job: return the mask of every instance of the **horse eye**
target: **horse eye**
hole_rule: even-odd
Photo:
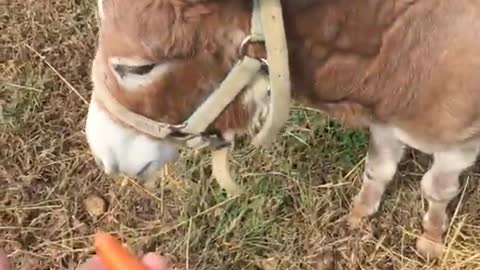
[[[114,69],[118,74],[122,78],[129,74],[140,75],[145,75],[152,71],[156,64],[150,64],[138,66],[132,66],[117,64],[116,64],[112,66]]]
[[[152,71],[155,66],[155,64],[147,64],[149,65],[135,66],[130,66],[129,69],[129,73],[132,73],[138,75],[144,75]]]

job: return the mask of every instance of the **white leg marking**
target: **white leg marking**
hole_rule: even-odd
[[[461,148],[449,151],[434,153],[434,162],[430,170],[423,176],[421,184],[422,191],[428,202],[429,207],[427,212],[423,218],[423,225],[424,233],[417,241],[417,248],[420,253],[427,257],[434,258],[440,257],[443,251],[442,241],[443,237],[443,233],[447,230],[448,222],[448,217],[446,211],[448,205],[453,198],[459,194],[459,177],[462,172],[469,167],[474,164],[479,150],[478,148]]]
[[[369,147],[366,159],[365,168],[363,175],[363,181],[361,189],[355,198],[350,216],[350,223],[353,227],[357,227],[363,218],[371,215],[376,212],[380,204],[381,198],[387,186],[393,178],[396,172],[398,164],[402,157],[404,152],[404,144],[399,141],[393,134],[392,129],[375,125],[370,128],[370,138]]]

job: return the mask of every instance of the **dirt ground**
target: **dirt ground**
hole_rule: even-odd
[[[430,164],[430,157],[411,151],[405,158],[396,179],[389,189],[378,214],[371,219],[373,234],[356,234],[348,230],[340,219],[348,212],[352,198],[359,189],[362,163],[367,143],[367,132],[347,130],[313,110],[299,107],[292,109],[290,123],[272,148],[260,149],[238,145],[234,157],[234,167],[248,194],[237,198],[228,198],[210,178],[208,154],[185,151],[181,160],[159,175],[160,186],[149,190],[132,179],[104,176],[96,166],[88,150],[83,130],[91,86],[89,78],[90,64],[96,43],[95,0],[0,0],[0,73],[1,77],[0,94],[1,121],[0,132],[0,248],[4,249],[19,269],[73,269],[91,255],[93,235],[98,230],[116,233],[137,253],[156,251],[169,257],[180,269],[318,269],[480,269],[480,195],[475,168],[464,175],[462,194],[451,206],[452,224],[446,238],[447,253],[438,262],[427,262],[414,249],[416,236],[421,232],[421,218],[427,206],[420,193],[419,180]],[[106,211],[86,211],[85,199],[96,194],[108,202]],[[329,254],[336,265],[332,268],[321,268],[316,265],[323,254]]]

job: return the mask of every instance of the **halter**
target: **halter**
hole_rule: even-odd
[[[93,96],[103,103],[104,108],[119,121],[143,133],[159,139],[166,140],[195,149],[209,148],[213,150],[212,155],[212,173],[222,187],[230,194],[237,194],[242,190],[231,176],[228,167],[228,154],[231,143],[220,134],[206,134],[206,130],[234,99],[245,89],[253,91],[261,91],[270,90],[270,101],[267,118],[260,130],[252,140],[252,144],[256,146],[269,144],[280,130],[288,119],[290,103],[290,81],[287,46],[280,0],[253,0],[253,6],[251,25],[251,33],[242,42],[240,46],[240,53],[243,58],[236,63],[220,85],[196,110],[185,122],[176,125],[155,121],[139,114],[132,112],[115,99],[106,87],[96,87]],[[245,55],[245,46],[251,42],[264,43],[267,53],[267,59],[258,59]],[[262,67],[268,68],[268,73],[263,72]]]

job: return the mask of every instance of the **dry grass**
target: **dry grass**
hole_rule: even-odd
[[[84,102],[90,95],[89,69],[95,45],[94,1],[26,0],[19,1],[7,0],[5,9],[1,9],[0,36],[3,44],[0,53],[0,104],[3,116],[0,138],[0,248],[5,249],[20,269],[72,269],[91,254],[92,236],[96,230],[116,232],[135,250],[148,251],[156,250],[169,256],[178,264],[189,269],[267,269],[262,262],[276,262],[279,269],[310,269],[320,253],[333,250],[338,269],[434,269],[473,269],[480,269],[480,221],[478,214],[480,200],[475,173],[469,172],[462,197],[452,205],[453,222],[447,238],[448,253],[437,263],[426,262],[414,250],[415,237],[419,234],[425,205],[419,191],[419,179],[430,163],[426,157],[413,151],[402,164],[399,176],[389,189],[378,215],[371,219],[374,235],[362,238],[348,231],[340,220],[348,211],[352,197],[359,189],[359,179],[366,142],[366,133],[347,131],[307,109],[295,109],[285,133],[272,148],[256,150],[241,146],[235,154],[236,170],[249,192],[248,196],[230,199],[209,180],[208,161],[205,154],[185,153],[183,158],[163,176],[162,187],[151,192],[129,180],[105,177],[93,163],[86,145],[83,130],[87,106]],[[91,194],[99,194],[108,201],[108,211],[99,217],[89,216],[82,201]]]

